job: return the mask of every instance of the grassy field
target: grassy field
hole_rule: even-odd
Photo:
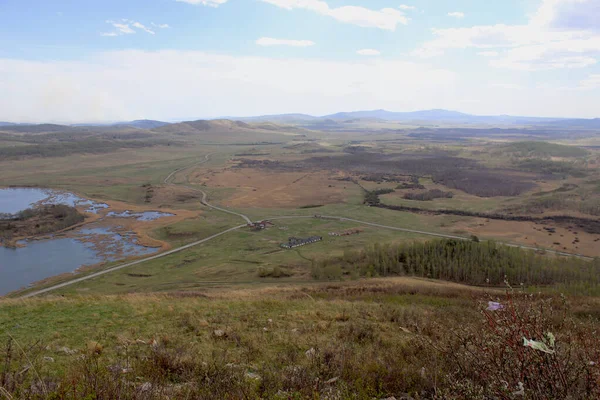
[[[222,236],[207,244],[159,259],[128,268],[62,289],[58,293],[68,294],[79,293],[94,293],[98,294],[140,292],[156,292],[178,290],[194,290],[217,287],[262,285],[311,281],[311,267],[315,261],[327,255],[342,255],[344,251],[378,242],[392,242],[419,239],[418,235],[366,228],[358,235],[343,237],[330,237],[327,233],[356,227],[356,224],[335,222],[313,219],[276,221],[276,225],[266,230],[254,232],[245,229]],[[291,250],[280,249],[279,245],[287,241],[289,236],[306,237],[315,235],[323,236],[324,241]],[[290,275],[277,278],[259,276],[260,270],[272,271],[275,267]],[[186,222],[180,229],[193,227]],[[214,226],[205,235],[213,234]]]
[[[101,363],[123,363],[124,369],[133,367],[133,357],[125,362],[122,351],[126,348],[131,357],[135,348],[150,349],[155,341],[174,349],[185,344],[185,357],[197,357],[220,368],[230,363],[258,375],[269,363],[274,367],[281,364],[275,361],[285,354],[298,353],[296,363],[309,366],[310,360],[303,354],[312,348],[324,352],[340,339],[347,341],[347,352],[357,352],[366,357],[385,343],[384,348],[391,349],[411,343],[411,332],[403,333],[400,328],[413,329],[412,325],[424,321],[425,315],[447,317],[449,313],[462,321],[477,314],[469,310],[469,297],[456,297],[456,293],[468,293],[468,289],[454,288],[445,284],[430,283],[407,279],[399,279],[386,282],[369,283],[364,293],[353,294],[351,286],[340,286],[343,296],[330,285],[306,288],[249,290],[216,293],[214,297],[208,298],[199,295],[190,297],[152,295],[144,296],[92,297],[0,302],[0,340],[5,343],[10,335],[18,345],[35,353],[29,355],[35,359],[37,373],[55,380],[73,368],[76,358],[88,352],[88,344],[97,343],[101,348]],[[217,331],[223,331],[227,336],[215,337]],[[36,342],[45,349],[37,351]]]
[[[264,398],[268,399],[339,398],[371,399],[407,395],[423,398],[474,398],[475,393],[501,394],[503,381],[514,391],[520,380],[550,382],[556,372],[568,376],[569,385],[526,386],[526,399],[541,393],[544,398],[560,398],[567,391],[577,400],[598,392],[598,372],[586,360],[595,359],[594,335],[575,336],[598,326],[598,303],[595,299],[573,298],[567,307],[557,299],[510,294],[510,300],[500,291],[473,288],[441,282],[409,278],[389,278],[345,283],[214,291],[209,293],[94,296],[0,301],[0,341],[7,345],[0,355],[4,390],[19,397],[55,393],[60,398],[132,398],[169,396],[173,398]],[[558,350],[550,370],[537,369],[546,362],[543,354],[518,344],[511,347],[511,337],[522,329],[555,333]],[[503,314],[490,314],[500,329],[492,330],[480,314],[490,299],[511,303],[511,311],[521,318],[520,326],[503,319]],[[510,372],[519,358],[529,364],[518,375]],[[511,349],[496,365],[492,359],[501,349]],[[569,319],[555,318],[568,310]],[[467,348],[460,343],[467,338],[472,346]],[[581,364],[582,370],[566,367]],[[479,370],[486,370],[486,377],[480,375]]]

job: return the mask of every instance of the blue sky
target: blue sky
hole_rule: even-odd
[[[106,121],[146,118],[170,120],[231,115],[239,116],[294,112],[324,114],[340,111],[383,108],[397,111],[444,108],[479,114],[507,114],[553,116],[600,117],[600,69],[596,61],[600,54],[600,0],[454,0],[166,0],[42,1],[0,0],[0,107],[0,120],[27,122],[52,121],[61,122]]]

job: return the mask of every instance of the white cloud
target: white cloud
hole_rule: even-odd
[[[489,85],[489,87],[494,88],[506,89],[511,90],[518,90],[522,88],[520,85],[511,83],[493,83]]]
[[[315,45],[315,43],[311,41],[307,40],[296,40],[278,39],[266,37],[262,37],[256,41],[256,44],[262,46],[275,46],[280,45],[298,47],[307,47]]]
[[[188,51],[167,50],[152,52],[129,50],[91,54],[82,59],[37,61],[0,58],[0,94],[0,120],[20,122],[72,122],[117,121],[147,118],[167,120],[181,118],[200,118],[233,115],[241,116],[293,112],[323,115],[339,111],[381,108],[400,111],[437,108],[454,109],[481,115],[499,114],[584,117],[597,117],[600,91],[595,87],[598,77],[591,75],[580,84],[582,90],[564,90],[551,87],[525,88],[518,90],[489,86],[490,74],[469,74],[462,80],[453,72],[430,64],[378,58],[348,62],[312,59],[236,56]],[[508,83],[515,82],[510,74],[498,73],[491,82]]]
[[[110,37],[114,37],[129,34],[135,34],[137,29],[145,32],[149,34],[155,35],[156,32],[150,28],[139,22],[127,19],[122,19],[118,21],[108,20],[105,22],[111,25],[116,29],[111,32],[105,32],[100,34],[101,36]],[[169,28],[169,24],[157,24],[151,23],[152,27],[163,28]]]
[[[580,82],[579,87],[580,89],[585,90],[600,89],[600,74],[593,74],[584,80]]]
[[[365,56],[377,56],[381,55],[381,52],[377,50],[373,49],[362,49],[357,51],[357,54]]]
[[[545,26],[554,29],[579,30],[585,30],[600,31],[600,27],[598,23],[598,18],[600,18],[600,0],[543,0],[541,5],[531,20],[532,24],[538,26]]]
[[[142,24],[138,22],[133,22],[132,25],[134,27],[142,30],[150,34],[154,35],[156,33]]]
[[[418,9],[414,6],[412,6],[403,4],[398,7],[399,8],[403,10],[415,10]]]
[[[597,24],[591,24],[590,18],[597,20],[600,12],[600,0],[542,0],[542,4],[526,25],[507,25],[501,24],[445,29],[432,29],[435,38],[414,51],[413,56],[430,57],[441,55],[450,49],[502,49],[506,50],[500,59],[495,59],[489,62],[494,67],[518,70],[534,70],[587,67],[596,63],[596,59],[600,54],[600,29]]]
[[[481,51],[483,52],[478,52],[477,54],[484,57],[495,57],[499,56],[499,53],[496,51]]]
[[[191,51],[164,51],[150,52],[130,50],[95,54],[85,59],[66,61],[31,61],[0,58],[0,70],[3,78],[0,82],[0,120],[19,121],[62,121],[66,122],[134,119],[146,117],[158,119],[187,118],[229,115],[255,115],[268,113],[305,112],[321,115],[342,110],[384,108],[399,110],[421,108],[449,108],[455,102],[459,87],[454,73],[424,64],[402,61],[381,59],[351,62],[220,55]]]
[[[464,18],[465,16],[466,15],[462,12],[450,12],[449,11],[448,16],[456,18]]]
[[[490,65],[494,67],[527,71],[574,68],[583,68],[588,67],[597,63],[596,58],[585,54],[585,51],[577,52],[572,49],[564,50],[561,43],[556,46],[542,45],[523,46],[510,49],[504,57],[495,59],[490,61]],[[599,48],[589,48],[589,50],[597,52]]]
[[[178,2],[182,2],[194,5],[201,5],[213,7],[217,7],[221,5],[226,3],[228,0],[174,0]]]
[[[106,23],[111,24],[115,29],[116,27],[116,32],[114,33],[121,34],[133,34],[136,32],[129,25],[128,20],[123,20],[120,22],[118,22],[107,20]]]
[[[400,11],[390,8],[384,8],[379,11],[357,6],[344,6],[335,8],[331,8],[325,1],[319,0],[261,0],[261,1],[283,8],[290,10],[297,9],[303,9],[315,12],[319,14],[331,17],[341,22],[356,25],[362,27],[372,27],[387,30],[394,31],[398,24],[406,25],[411,20]]]

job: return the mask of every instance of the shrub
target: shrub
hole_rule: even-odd
[[[420,193],[408,193],[404,194],[403,198],[408,200],[425,201],[429,201],[440,198],[453,198],[454,194],[453,192],[445,192],[441,190],[437,189],[433,189],[428,191]]]
[[[288,277],[293,275],[293,273],[292,273],[286,269],[284,269],[279,266],[276,266],[271,269],[265,268],[263,267],[259,267],[258,272],[258,276],[261,278],[266,278],[270,277],[273,278],[277,278]]]
[[[448,373],[446,377],[448,386],[442,393],[451,398],[552,399],[585,399],[600,398],[600,338],[587,331],[590,327],[569,317],[569,308],[565,303],[561,304],[554,299],[546,299],[531,295],[514,295],[510,293],[504,301],[504,308],[496,311],[486,310],[484,303],[480,306],[483,319],[477,327],[458,328],[446,333],[447,338],[436,341],[430,338],[422,339],[438,351]],[[525,346],[523,341],[532,339],[544,345],[546,351]]]

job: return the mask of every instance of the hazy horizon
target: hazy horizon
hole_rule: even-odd
[[[600,0],[509,0],[495,3],[460,0],[453,2],[401,0],[266,0],[252,1],[205,0],[105,1],[99,4],[35,0],[26,4],[15,0],[0,3],[0,37],[4,37],[0,59],[0,121],[37,123],[50,121],[64,123],[127,121],[146,118],[166,121],[224,116],[249,116],[290,113],[325,115],[342,111],[383,109],[398,111],[449,109],[476,115],[502,115],[581,118],[598,118],[597,105],[600,101],[600,30],[596,22],[600,17]]]
[[[445,111],[461,113],[475,117],[502,117],[533,118],[544,118],[560,120],[563,119],[595,119],[600,118],[600,114],[596,117],[585,118],[568,116],[556,116],[524,115],[493,114],[483,115],[467,113],[459,110],[435,109],[402,110],[369,109],[361,110],[339,110],[329,114],[319,115],[297,112],[269,113],[250,115],[235,115],[184,117],[180,118],[159,119],[150,117],[144,117],[128,120],[102,120],[96,121],[92,120],[70,121],[50,120],[30,122],[28,121],[19,121],[1,120],[0,122],[4,122],[24,125],[45,124],[72,125],[84,125],[88,124],[93,125],[106,125],[148,120],[149,121],[155,121],[171,123],[178,123],[187,121],[206,120],[233,119],[242,119],[263,117],[293,115],[305,115],[317,118],[324,118],[334,114],[377,111],[408,113],[427,111]]]

